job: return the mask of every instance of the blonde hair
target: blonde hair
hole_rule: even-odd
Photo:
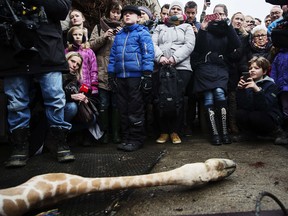
[[[82,73],[83,59],[82,55],[80,53],[73,51],[68,52],[66,55],[65,54],[67,62],[70,58],[71,58],[75,56],[80,58],[81,59],[81,63],[78,70],[77,70],[75,75],[76,75],[77,80],[80,80],[82,77]]]
[[[70,28],[67,35],[67,39],[68,47],[67,46],[68,51],[72,51],[74,50],[73,45],[74,44],[69,42],[69,38],[73,39],[73,35],[74,31],[79,30],[81,30],[83,35],[82,37],[82,41],[83,41],[83,37],[85,37],[85,41],[81,43],[81,47],[84,49],[90,48],[90,45],[88,41],[87,42],[88,38],[86,38],[85,34],[85,30],[78,26],[74,26]]]
[[[243,21],[245,21],[245,17],[243,13],[241,12],[237,12],[233,14],[231,18],[231,23],[232,23],[235,17],[235,16],[239,14],[243,16]],[[244,29],[243,24],[242,25],[239,29],[239,30],[242,34],[244,36],[248,36],[248,32]]]

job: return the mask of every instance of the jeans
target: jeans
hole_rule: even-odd
[[[4,91],[8,98],[8,103],[7,107],[8,111],[8,120],[10,132],[18,128],[25,128],[29,127],[31,115],[29,107],[31,86],[34,81],[31,76],[25,75],[20,75],[18,76],[4,77]],[[62,72],[50,72],[48,73],[38,74],[34,76],[35,80],[39,82],[41,89],[42,95],[44,102],[45,110],[48,123],[50,127],[58,127],[67,129],[71,130],[71,124],[64,120],[64,108],[66,101],[64,92],[62,86]]]
[[[214,100],[217,101],[225,101],[226,99],[225,93],[223,89],[221,88],[216,88],[212,90],[208,90],[203,93],[204,99],[204,105],[207,109],[207,107],[210,107],[215,104]]]
[[[76,102],[67,102],[64,109],[64,120],[68,122],[71,122],[72,120],[76,115],[78,111],[78,106]]]

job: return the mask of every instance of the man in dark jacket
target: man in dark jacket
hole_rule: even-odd
[[[49,126],[49,131],[46,137],[46,145],[57,154],[57,158],[59,162],[73,161],[75,158],[66,144],[66,136],[71,127],[69,123],[64,121],[65,94],[62,88],[62,72],[68,69],[67,63],[65,59],[60,20],[64,20],[71,6],[71,0],[52,0],[48,1],[40,0],[35,0],[23,1],[24,5],[20,10],[15,5],[18,1],[4,1],[4,7],[1,12],[5,13],[7,18],[0,17],[0,24],[9,27],[8,22],[14,27],[10,29],[12,37],[0,44],[0,53],[5,53],[0,60],[0,76],[4,78],[4,91],[8,98],[8,119],[9,129],[11,133],[11,141],[13,145],[13,151],[10,157],[6,163],[6,167],[18,167],[25,166],[29,156],[29,134],[30,120],[31,116],[29,107],[30,103],[30,92],[33,79],[40,84],[46,115]],[[9,6],[11,6],[18,18],[13,17]],[[23,9],[24,13],[17,13]]]

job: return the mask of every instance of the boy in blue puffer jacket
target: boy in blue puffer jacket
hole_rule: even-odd
[[[141,16],[141,12],[136,6],[128,5],[123,8],[121,12],[121,19],[122,17],[125,25],[116,35],[110,54],[110,58],[108,66],[109,86],[110,84],[111,89],[117,92],[117,105],[121,115],[122,143],[117,146],[117,149],[125,151],[133,151],[137,150],[143,146],[145,136],[144,127],[144,110],[143,91],[150,93],[152,89],[152,77],[154,54],[154,49],[152,40],[150,35],[143,25],[137,24]]]

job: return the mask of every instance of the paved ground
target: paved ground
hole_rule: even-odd
[[[278,197],[287,209],[288,207],[288,147],[278,146],[274,145],[271,140],[260,140],[256,142],[233,143],[229,145],[215,146],[210,145],[204,136],[198,135],[183,137],[183,143],[178,145],[173,145],[172,143],[160,144],[156,144],[153,138],[149,140],[146,144],[144,148],[165,148],[166,152],[151,172],[160,172],[170,170],[181,166],[188,163],[203,162],[210,158],[226,158],[234,160],[237,164],[236,172],[223,181],[211,183],[199,188],[189,188],[181,186],[168,186],[149,188],[135,189],[127,199],[120,201],[115,209],[112,213],[118,216],[156,216],[206,214],[219,213],[251,211],[255,210],[255,204],[258,194],[263,191],[267,191]],[[263,199],[262,210],[273,210],[281,208],[271,199],[267,197]],[[113,149],[116,145],[110,144]]]
[[[119,203],[119,209],[116,215],[121,216],[139,215],[143,216],[185,215],[236,212],[251,211],[255,210],[255,204],[258,194],[263,191],[267,191],[273,194],[288,208],[288,148],[274,145],[271,140],[260,140],[256,142],[234,143],[230,145],[214,146],[210,145],[205,138],[198,136],[198,138],[191,136],[184,139],[182,144],[178,145],[174,145],[170,143],[164,144],[167,150],[164,156],[151,172],[161,172],[176,168],[187,163],[202,162],[210,158],[226,158],[233,159],[237,164],[237,168],[234,174],[228,178],[220,182],[215,182],[202,187],[193,189],[181,186],[167,186],[141,189],[137,189],[130,195],[128,199]],[[281,208],[271,198],[265,197],[262,203],[262,210],[274,210]],[[161,144],[157,144],[152,141],[145,147],[157,148]]]

